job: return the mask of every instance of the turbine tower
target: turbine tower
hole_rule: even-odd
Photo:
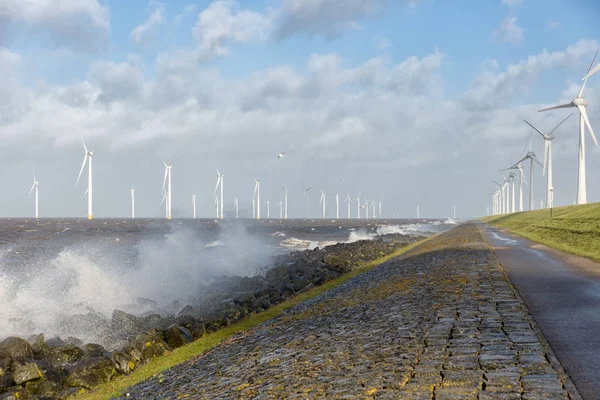
[[[305,200],[306,204],[305,219],[308,219],[308,191],[312,189],[314,187],[305,188],[302,182],[301,183],[302,187],[304,191]]]
[[[376,219],[376,203],[374,199],[372,199],[371,208],[372,206],[372,218],[375,219]]]
[[[166,197],[166,218],[170,220],[172,217],[171,209],[172,211],[172,167],[171,163],[167,163],[161,159],[161,161],[165,167],[165,171],[162,190]],[[165,192],[165,185],[168,188]]]
[[[239,202],[237,197],[234,198],[234,203],[233,207],[235,211],[235,218],[238,219],[239,217]]]
[[[579,145],[578,168],[577,191],[577,204],[587,204],[586,183],[585,156],[585,127],[587,127],[592,138],[597,147],[599,145],[589,120],[586,109],[588,102],[583,96],[583,92],[588,78],[599,69],[596,67],[592,72],[592,67],[600,48],[596,53],[588,70],[588,74],[584,77],[582,86],[576,98],[569,103],[539,110],[537,112],[542,112],[555,109],[576,107],[579,111],[580,116],[579,121]]]
[[[529,185],[530,191],[529,206],[529,210],[534,210],[534,196],[533,198],[534,193],[533,189],[534,187],[533,178],[534,162],[538,164],[539,166],[543,168],[543,166],[537,159],[535,153],[531,151],[531,140],[530,145],[528,153],[511,168],[518,168],[518,164],[528,159],[530,160],[530,180]],[[522,170],[522,165],[521,168]]]
[[[35,218],[39,220],[39,183],[36,178],[35,172],[34,170],[33,180],[33,184],[29,192],[28,196],[30,196],[34,188],[35,188]]]
[[[268,200],[266,201],[267,207],[267,220],[270,219],[270,201]]]
[[[418,204],[416,208],[417,215],[417,219],[421,218],[420,217],[420,210]]]
[[[194,193],[192,196],[192,201],[193,215],[193,219],[196,219],[196,196]]]
[[[256,219],[260,221],[260,181],[255,178],[253,178],[255,182],[253,201],[253,204],[256,198]]]
[[[133,187],[133,185],[130,192],[131,194],[131,218],[134,219],[135,217],[135,191]]]
[[[93,197],[92,194],[93,194],[92,187],[93,189],[92,180],[92,161],[93,151],[88,151],[88,150],[82,138],[85,153],[83,163],[81,168],[77,179],[76,186],[77,187],[79,181],[84,168],[85,168],[86,162],[88,162],[88,188],[84,194],[84,197],[87,193],[88,197],[88,218],[89,220],[93,219],[92,202]]]
[[[339,220],[340,216],[339,215],[339,193],[337,193],[335,194],[336,200],[336,220]]]
[[[382,203],[383,202],[379,201],[379,217],[381,220],[382,216]]]
[[[348,192],[347,197],[344,201],[348,203],[347,206],[347,219],[351,219],[351,199]]]
[[[555,137],[554,138],[553,132],[569,118],[573,114],[570,114],[557,125],[548,133],[544,133],[532,124],[525,120],[523,121],[530,126],[541,135],[544,140],[545,145],[544,162],[544,174],[547,174],[546,206],[546,208],[553,208],[553,201],[551,193],[553,190],[552,158],[552,141]]]
[[[280,220],[283,219],[283,204],[281,200],[280,200],[278,204],[279,204],[279,218]]]
[[[368,220],[369,218],[369,205],[368,200],[369,199],[365,198],[363,204],[364,209],[365,207],[365,219]]]
[[[361,197],[357,196],[357,219],[361,220],[360,219],[360,211],[361,209],[360,198]]]
[[[218,175],[217,187],[220,187],[220,206],[219,204],[220,209],[220,213],[217,217],[222,220],[224,219],[224,174],[221,174],[217,168],[216,171]]]
[[[325,219],[326,217],[326,200],[325,193],[322,189],[321,191],[320,204],[322,204],[322,219]]]

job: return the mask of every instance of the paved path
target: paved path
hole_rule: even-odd
[[[600,399],[600,264],[583,258],[570,255],[488,226],[481,226],[489,243],[492,246],[500,262],[508,273],[512,282],[519,292],[534,319],[548,341],[557,357],[585,399]]]
[[[548,361],[548,354],[536,334],[529,317],[504,273],[474,224],[460,226],[429,241],[403,256],[390,261],[312,300],[292,308],[282,316],[219,346],[208,353],[173,368],[128,390],[128,399],[224,398],[285,399],[323,398],[344,399],[367,398],[398,399],[568,399],[569,378]]]

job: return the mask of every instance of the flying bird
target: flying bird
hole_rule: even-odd
[[[285,153],[286,152],[282,152],[278,154],[278,159],[283,157]]]

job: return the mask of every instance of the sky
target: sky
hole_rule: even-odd
[[[28,195],[35,173],[39,183],[41,217],[86,217],[86,176],[74,187],[84,155],[82,138],[94,153],[94,214],[97,218],[130,216],[130,188],[136,189],[136,216],[162,218],[161,193],[164,168],[158,156],[173,164],[173,217],[192,216],[192,194],[197,194],[197,216],[214,217],[213,194],[218,168],[224,175],[225,213],[231,216],[234,197],[239,197],[241,217],[250,216],[255,177],[261,181],[261,215],[266,216],[266,200],[271,202],[271,215],[276,217],[284,183],[289,187],[289,217],[304,217],[303,185],[315,187],[309,193],[309,215],[318,218],[320,190],[327,192],[328,214],[334,212],[334,194],[351,195],[354,217],[357,197],[383,202],[383,217],[415,217],[417,204],[422,217],[450,217],[455,205],[458,217],[483,216],[490,205],[488,194],[492,180],[503,180],[498,170],[521,158],[532,133],[523,118],[548,131],[573,111],[563,109],[539,114],[537,109],[568,102],[576,96],[600,42],[600,3],[594,0],[447,0],[253,0],[249,1],[137,0],[0,0],[0,178],[2,182],[0,217],[32,217],[35,199]],[[553,149],[555,206],[574,203],[577,172],[578,118],[576,113],[556,131]],[[588,203],[600,201],[600,150],[586,133]],[[591,76],[583,95],[589,100],[588,113],[600,139],[600,76]],[[540,169],[534,170],[535,205],[544,199],[545,178]],[[533,150],[543,163],[543,140],[536,132],[532,140]],[[346,216],[346,205],[340,202],[342,216]]]

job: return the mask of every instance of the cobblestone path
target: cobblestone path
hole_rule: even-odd
[[[297,399],[311,398],[456,399],[555,399],[578,398],[567,376],[548,361],[552,358],[541,343],[522,304],[474,224],[466,224],[440,235],[400,257],[390,261],[312,300],[290,309],[282,316],[236,338],[195,359],[177,366],[152,379],[128,389],[129,399],[226,398],[282,398]]]

